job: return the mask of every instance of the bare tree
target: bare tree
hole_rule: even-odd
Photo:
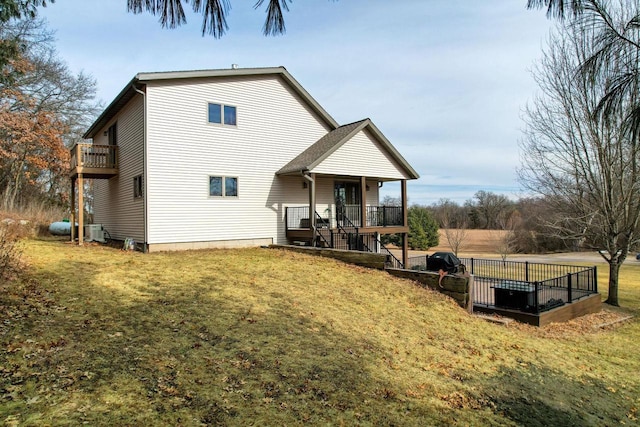
[[[516,252],[517,247],[515,230],[522,220],[518,211],[513,211],[507,216],[506,214],[498,221],[499,229],[490,230],[490,237],[493,242],[494,249],[500,256],[503,262],[503,264],[506,268],[506,260],[509,255]]]
[[[506,262],[507,258],[510,254],[514,253],[515,248],[514,241],[514,234],[512,230],[490,230],[489,234],[494,251],[499,254],[503,262],[503,265],[506,266]]]
[[[477,213],[479,224],[480,227],[486,229],[497,229],[501,228],[499,223],[501,218],[505,218],[508,217],[514,208],[512,203],[507,196],[493,193],[493,192],[481,190],[474,195],[475,203],[472,203]]]
[[[457,257],[460,250],[463,246],[468,237],[467,215],[464,209],[450,199],[443,198],[431,207],[444,233],[449,246]]]
[[[594,113],[604,119],[613,114],[619,114],[621,110],[625,112],[625,124],[629,133],[640,134],[640,101],[629,102],[629,92],[637,91],[640,74],[637,69],[619,69],[616,64],[627,61],[638,64],[640,52],[640,38],[638,32],[640,25],[640,14],[637,3],[620,0],[614,5],[614,0],[528,0],[527,8],[547,7],[547,16],[563,19],[570,17],[577,20],[584,28],[591,27],[598,33],[594,38],[594,47],[591,54],[580,66],[580,72],[593,78],[600,74],[609,76],[608,87],[602,96]],[[625,10],[625,18],[609,14],[612,9]]]
[[[12,78],[0,81],[0,195],[4,209],[11,209],[27,205],[33,202],[63,205],[67,201],[68,189],[68,148],[81,139],[82,132],[97,114],[99,106],[94,101],[96,86],[94,79],[82,73],[74,75],[58,57],[53,44],[53,38],[43,21],[32,19],[0,21],[0,40],[18,40],[21,47],[19,56],[12,60],[11,68],[17,71]]]
[[[598,249],[609,264],[609,291],[606,303],[618,305],[618,281],[620,266],[638,240],[640,216],[640,142],[637,132],[629,132],[629,109],[638,104],[640,88],[637,79],[629,81],[630,88],[619,95],[618,108],[608,109],[605,115],[599,114],[601,103],[621,75],[638,75],[640,64],[637,56],[631,61],[627,54],[600,56],[600,60],[608,63],[598,67],[598,72],[588,73],[580,72],[588,61],[598,55],[603,35],[602,28],[584,19],[578,19],[568,23],[559,24],[556,32],[550,39],[542,60],[533,74],[543,94],[525,112],[527,127],[522,145],[523,157],[519,173],[521,182],[530,190],[545,197],[553,211],[547,223],[557,236],[582,241],[584,247]],[[638,1],[630,0],[607,5],[606,15],[614,27],[626,29],[628,38],[638,40]]]

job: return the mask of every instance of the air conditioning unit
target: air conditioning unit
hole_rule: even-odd
[[[105,243],[106,241],[104,237],[104,232],[102,224],[90,224],[85,226],[85,231],[86,241],[90,242],[91,241],[95,241]]]

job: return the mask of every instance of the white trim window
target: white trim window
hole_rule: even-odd
[[[218,176],[209,176],[209,197],[238,197],[238,177]]]
[[[208,105],[208,122],[214,124],[229,126],[237,126],[237,108],[233,106],[210,102]]]

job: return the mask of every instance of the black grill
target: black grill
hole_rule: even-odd
[[[461,262],[453,253],[449,252],[436,252],[427,258],[427,271],[437,271],[442,270],[448,273],[458,273]]]

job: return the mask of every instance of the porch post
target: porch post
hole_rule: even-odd
[[[311,180],[309,187],[309,220],[310,228],[311,246],[315,246],[316,228],[316,219],[315,215],[316,207],[316,173],[310,174]]]
[[[84,188],[83,175],[79,173],[78,178],[78,225],[79,223],[78,230],[78,245],[83,246],[83,237],[84,229],[83,231],[84,211],[84,207],[83,192]]]
[[[408,200],[407,195],[407,182],[404,178],[401,182],[401,198],[403,217],[403,226],[408,228],[408,209],[407,204]],[[404,231],[403,236],[402,259],[403,265],[407,266],[408,256],[408,233]]]
[[[361,194],[361,203],[360,210],[361,222],[360,226],[365,227],[367,223],[366,220],[367,220],[366,215],[366,177],[362,176],[360,180]]]
[[[70,234],[72,243],[75,243],[75,229],[76,215],[75,208],[76,210],[75,189],[75,178],[72,177],[71,180],[70,206],[70,212],[71,232]]]

